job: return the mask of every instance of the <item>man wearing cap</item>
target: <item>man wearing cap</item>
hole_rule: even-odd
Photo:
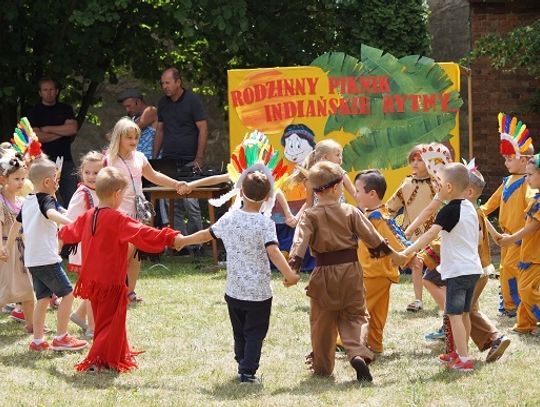
[[[179,71],[175,68],[169,68],[164,71],[161,77],[161,84],[164,94],[158,103],[158,121],[155,146],[162,148],[162,159],[175,159],[179,167],[192,166],[197,170],[203,166],[208,133],[207,124],[207,117],[201,101],[191,90],[183,88]],[[190,198],[176,200],[174,221],[177,226],[183,234],[196,232],[202,229],[202,219],[198,200]],[[187,228],[184,222],[183,210],[186,214],[188,219]]]
[[[57,195],[63,206],[67,207],[71,198],[77,187],[77,177],[71,151],[71,145],[75,138],[78,129],[78,125],[73,110],[71,106],[57,101],[59,90],[57,82],[48,76],[39,80],[38,84],[39,94],[41,101],[32,108],[28,113],[28,118],[38,138],[42,145],[42,149],[53,162],[59,157],[63,157],[63,163],[59,183],[59,187]]]
[[[128,116],[131,117],[141,130],[141,134],[137,149],[145,155],[148,159],[157,158],[159,152],[159,148],[155,148],[155,136],[158,117],[157,110],[154,106],[147,105],[144,101],[141,92],[135,88],[131,88],[124,91],[118,95],[117,101],[122,104]]]

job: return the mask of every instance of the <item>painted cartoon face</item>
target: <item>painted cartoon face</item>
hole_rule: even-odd
[[[285,144],[284,155],[288,160],[297,164],[301,164],[307,156],[314,148],[308,143],[308,141],[300,137],[295,133],[294,133],[285,140]]]

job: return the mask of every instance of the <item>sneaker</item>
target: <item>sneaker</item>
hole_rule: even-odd
[[[443,340],[445,339],[445,335],[443,327],[442,327],[436,331],[432,332],[429,333],[425,335],[425,339],[431,341]]]
[[[241,373],[239,376],[239,380],[241,384],[260,384],[262,383],[260,379],[256,376],[252,374],[247,374]]]
[[[87,341],[83,340],[76,339],[76,338],[68,334],[67,334],[61,339],[54,338],[52,342],[51,349],[56,351],[73,350],[79,350],[84,349],[87,345]]]
[[[15,309],[11,311],[10,316],[13,319],[19,322],[25,322],[25,317],[23,312],[22,311],[18,311]]]
[[[357,374],[357,380],[360,382],[366,381],[367,382],[371,382],[374,380],[373,379],[368,366],[363,358],[356,356],[350,362],[352,366],[355,370]]]
[[[32,341],[29,346],[29,350],[34,351],[45,351],[49,349],[50,347],[48,342],[46,341],[44,341],[39,344],[37,344],[33,341]]]
[[[84,334],[84,336],[88,339],[93,339],[94,333],[94,331],[89,329],[87,329]]]
[[[82,319],[75,313],[72,313],[70,316],[70,320],[77,325],[84,331],[88,330],[88,327],[86,322]]]
[[[407,306],[406,310],[412,312],[418,312],[422,310],[423,308],[423,303],[422,301],[417,299],[417,300],[414,301]]]
[[[8,314],[12,312],[16,307],[16,305],[11,303],[10,304],[6,304],[2,309],[1,311],[4,313],[8,313]]]
[[[505,313],[506,317],[510,318],[514,318],[518,315],[517,314],[516,310],[511,310],[513,311],[506,311]]]
[[[453,352],[441,354],[438,356],[438,360],[442,363],[447,364],[449,364],[455,361],[455,360],[459,360],[459,354],[458,356],[457,352],[453,351]]]
[[[449,364],[449,367],[454,370],[456,370],[460,372],[471,372],[474,370],[474,366],[472,360],[468,360],[464,362],[458,357],[457,360],[456,360]]]
[[[503,335],[492,342],[491,346],[486,357],[486,363],[491,363],[496,361],[501,358],[511,341],[511,340]]]

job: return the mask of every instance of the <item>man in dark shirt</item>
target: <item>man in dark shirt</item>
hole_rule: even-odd
[[[50,78],[43,78],[38,82],[41,101],[35,105],[28,115],[31,124],[39,140],[42,144],[42,149],[54,163],[58,157],[63,157],[63,165],[59,184],[58,197],[64,207],[67,207],[71,198],[77,187],[77,178],[74,164],[71,152],[71,144],[75,138],[78,128],[73,110],[71,106],[57,101],[59,90],[55,81]]]
[[[182,87],[182,84],[179,71],[175,68],[169,68],[162,73],[161,80],[162,89],[165,95],[160,100],[158,104],[158,122],[154,145],[157,153],[161,150],[163,159],[175,159],[179,167],[192,166],[196,169],[200,169],[204,164],[204,157],[208,134],[206,113],[198,96],[189,90]],[[202,229],[202,222],[198,199],[186,198],[185,199],[176,200],[175,211],[175,224],[183,234],[190,234]],[[184,222],[184,209],[187,215],[188,220],[187,229]]]

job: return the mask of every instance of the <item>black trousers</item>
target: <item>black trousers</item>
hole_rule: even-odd
[[[235,359],[238,363],[238,373],[249,374],[255,374],[258,368],[261,355],[262,345],[268,331],[271,311],[272,298],[261,302],[239,300],[225,295],[225,300],[227,303],[229,315],[233,330]]]

